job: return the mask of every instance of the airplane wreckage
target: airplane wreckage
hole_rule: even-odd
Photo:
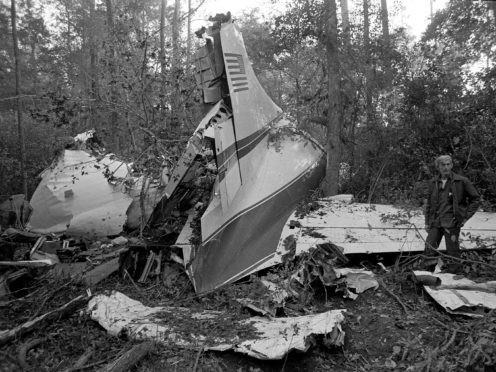
[[[147,194],[142,194],[144,178],[134,178],[131,186],[108,179],[131,179],[128,166],[109,155],[95,156],[84,150],[84,143],[92,138],[90,131],[75,138],[83,149],[66,149],[53,165],[42,174],[42,180],[32,198],[33,213],[30,219],[31,231],[41,233],[65,233],[69,235],[100,237],[118,235],[125,225],[136,229],[142,219],[151,225],[178,209],[188,212],[188,218],[174,245],[182,249],[184,265],[197,293],[205,293],[242,278],[250,274],[282,262],[286,253],[299,254],[325,243],[341,247],[341,254],[423,251],[424,232],[414,226],[424,226],[420,211],[407,211],[390,206],[351,203],[349,197],[323,199],[316,202],[318,209],[303,216],[295,210],[309,192],[318,188],[325,171],[326,153],[318,142],[292,124],[290,120],[270,98],[259,83],[250,64],[241,34],[236,25],[231,20],[217,23],[199,34],[206,42],[196,55],[196,78],[208,111],[187,144],[186,150],[166,179],[167,184],[146,186]],[[494,247],[496,232],[495,214],[478,212],[462,232],[463,247],[476,248],[483,244]],[[206,171],[212,174],[213,183],[208,184],[209,199],[202,205],[189,199]],[[202,240],[192,244],[192,221],[200,219]]]
[[[160,182],[133,176],[132,167],[101,148],[93,130],[80,134],[41,175],[41,180],[29,204],[19,194],[0,204],[0,226],[29,226],[23,230],[8,227],[0,236],[0,254],[0,297],[12,295],[21,279],[33,280],[32,273],[47,271],[57,279],[68,278],[87,287],[87,295],[81,295],[60,307],[8,330],[0,330],[0,344],[12,341],[42,323],[86,304],[87,314],[111,335],[146,340],[197,350],[231,350],[260,359],[281,359],[291,350],[305,351],[318,341],[327,346],[343,346],[345,333],[342,327],[346,309],[336,309],[302,315],[308,287],[318,279],[324,286],[332,286],[346,298],[355,299],[359,293],[380,287],[373,271],[343,267],[348,261],[347,255],[370,253],[407,253],[424,251],[424,236],[422,211],[389,206],[353,203],[351,194],[304,202],[306,195],[319,187],[325,171],[326,153],[316,140],[295,127],[264,91],[251,68],[241,35],[235,24],[226,19],[199,33],[206,43],[196,55],[196,77],[207,111],[188,143],[184,153],[170,173],[165,167]],[[236,290],[247,284],[236,300],[246,311],[241,318],[236,308],[219,311],[173,306],[147,306],[117,291],[90,294],[95,285],[118,270],[133,283],[145,283],[150,272],[168,288],[175,286],[174,276],[182,273],[171,261],[161,273],[163,250],[167,258],[183,265],[198,294],[206,293],[279,263],[281,270],[242,284]],[[496,282],[477,283],[446,273],[414,271],[415,283],[423,285],[427,293],[450,313],[479,317],[485,311],[496,309]],[[461,232],[461,246],[466,249],[496,248],[496,213],[477,212]],[[141,239],[119,236],[123,231],[134,231],[144,226],[144,221],[151,230],[171,231],[176,240],[156,250]],[[24,260],[14,260],[15,248],[12,237],[23,243],[34,243]],[[295,309],[287,305],[295,299],[301,300]],[[134,266],[136,270],[130,274],[127,270]]]

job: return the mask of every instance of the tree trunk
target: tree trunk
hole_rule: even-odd
[[[180,41],[179,37],[180,33],[180,0],[175,0],[174,13],[173,17],[172,32],[172,64],[171,68],[172,76],[174,87],[173,93],[171,98],[171,102],[173,117],[173,121],[172,123],[174,127],[179,128],[180,124],[179,116],[180,108],[181,95],[180,82]]]
[[[490,7],[493,13],[493,19],[495,26],[496,24],[496,2],[494,1],[489,1],[487,2],[488,6],[489,7]]]
[[[173,17],[172,32],[172,60],[173,68],[175,69],[179,62],[179,55],[180,47],[179,43],[180,27],[180,0],[175,0],[174,13]]]
[[[70,35],[71,35],[71,21],[70,16],[69,1],[67,0],[64,1],[64,6],[66,13],[67,28],[66,45],[67,53],[70,54],[72,50]]]
[[[296,73],[295,76],[295,91],[296,111],[296,124],[299,128],[301,125],[301,100],[300,95],[301,97],[300,77],[298,73]]]
[[[160,55],[161,77],[161,86],[160,93],[161,109],[164,110],[166,106],[166,82],[167,78],[166,73],[165,47],[165,22],[166,18],[165,16],[167,4],[167,0],[161,0],[161,6],[160,11],[161,9],[160,20]]]
[[[72,38],[73,28],[72,26],[74,23],[72,18],[73,10],[71,0],[60,0],[60,1],[64,8],[64,20],[67,24],[60,25],[61,29],[64,28],[66,33],[64,42],[65,44],[65,58],[66,62],[64,65],[65,70],[65,74],[67,77],[67,81],[71,82],[75,82],[77,79],[78,74],[77,74],[75,65],[72,60],[73,60],[72,49]],[[92,109],[91,105],[89,105],[89,109]]]
[[[191,19],[193,14],[191,6],[191,0],[188,0],[188,8],[187,29],[187,50],[186,54],[187,58],[187,63],[186,65],[188,69],[189,69],[191,61]]]
[[[20,80],[19,57],[18,43],[16,22],[16,7],[15,0],[11,0],[11,13],[12,33],[14,53],[15,71],[15,87],[17,118],[18,131],[20,159],[22,186],[24,195],[28,200],[27,174],[26,171],[26,155],[24,135],[24,129],[22,123],[22,103],[20,95]]]
[[[165,81],[166,73],[165,50],[165,22],[166,18],[165,15],[167,4],[167,0],[161,0],[161,6],[160,11],[161,9],[160,20],[160,61],[161,69],[162,83],[166,82]]]
[[[34,29],[30,31],[31,34],[29,40],[30,47],[31,51],[30,60],[30,66],[32,77],[32,90],[33,94],[36,94],[37,88],[37,72],[36,53],[36,49],[37,35]],[[33,21],[34,17],[32,9],[32,0],[26,0],[27,13],[31,21]]]
[[[387,0],[381,0],[381,14],[382,26],[383,48],[383,55],[385,70],[385,76],[386,86],[390,86],[392,78],[390,59],[390,43],[389,24],[388,15]]]
[[[341,118],[343,127],[342,132],[350,137],[354,134],[355,122],[348,117],[356,110],[348,110],[345,108],[352,106],[355,101],[356,89],[354,88],[353,79],[351,74],[343,74],[341,90],[341,108],[342,106]],[[341,8],[342,30],[342,59],[345,60],[351,55],[352,51],[350,37],[350,30],[349,15],[348,0],[340,0]],[[351,160],[353,160],[355,142],[351,139],[350,144],[350,148]]]
[[[349,17],[348,0],[341,0],[341,11],[342,25],[343,35],[344,45],[348,47],[350,40],[350,30]]]
[[[369,4],[369,0],[363,0],[364,26],[364,33],[363,37],[364,41],[365,65],[365,85],[366,107],[367,126],[372,127],[374,119],[372,104],[372,71],[371,64],[370,41],[370,37]]]
[[[324,190],[326,196],[334,195],[338,193],[338,187],[339,173],[341,158],[341,133],[342,129],[341,110],[341,102],[339,82],[340,75],[339,58],[337,21],[335,0],[325,0],[327,15],[327,28],[326,47],[328,70],[328,111],[327,134],[327,163]]]
[[[116,108],[118,97],[116,85],[117,76],[116,71],[115,50],[114,20],[112,2],[111,0],[106,0],[106,11],[108,30],[108,39],[109,43],[108,57],[110,80],[110,100],[112,104],[110,116],[109,126],[113,135],[115,149],[113,150],[120,153],[121,147],[121,139],[122,135],[118,123],[118,117]]]
[[[95,106],[97,101],[98,93],[98,89],[97,62],[97,55],[95,37],[95,30],[93,26],[95,18],[95,0],[89,0],[89,23],[90,27],[88,31],[89,39],[90,69],[89,67],[91,81],[90,82],[90,87],[89,87],[91,103],[90,105],[91,109],[90,117],[90,127],[94,129],[97,123],[96,117],[96,110]]]
[[[131,370],[142,359],[147,355],[155,350],[156,348],[155,344],[151,341],[148,341],[135,345],[128,350],[122,354],[116,359],[105,366],[97,370],[97,372],[125,372]]]
[[[364,24],[364,36],[363,34],[364,46],[365,51],[367,54],[367,60],[368,58],[369,51],[370,45],[370,34],[369,27],[370,29],[369,12],[369,0],[363,0],[363,4]]]

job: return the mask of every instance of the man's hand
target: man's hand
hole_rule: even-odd
[[[425,225],[424,228],[426,232],[428,232],[430,228],[429,227],[428,225]]]

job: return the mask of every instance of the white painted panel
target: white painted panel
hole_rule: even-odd
[[[219,172],[225,172],[219,183],[223,211],[226,211],[231,203],[234,197],[241,185],[241,177],[236,149],[233,151],[228,159],[221,159],[219,155],[225,154],[228,149],[233,149],[236,141],[232,118],[219,124],[216,124],[214,128],[215,132],[215,150],[216,150]]]

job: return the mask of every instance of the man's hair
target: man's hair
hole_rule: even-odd
[[[440,163],[443,161],[448,161],[452,163],[453,163],[452,159],[450,155],[442,155],[438,157],[437,157],[434,162],[436,169],[438,168]]]

